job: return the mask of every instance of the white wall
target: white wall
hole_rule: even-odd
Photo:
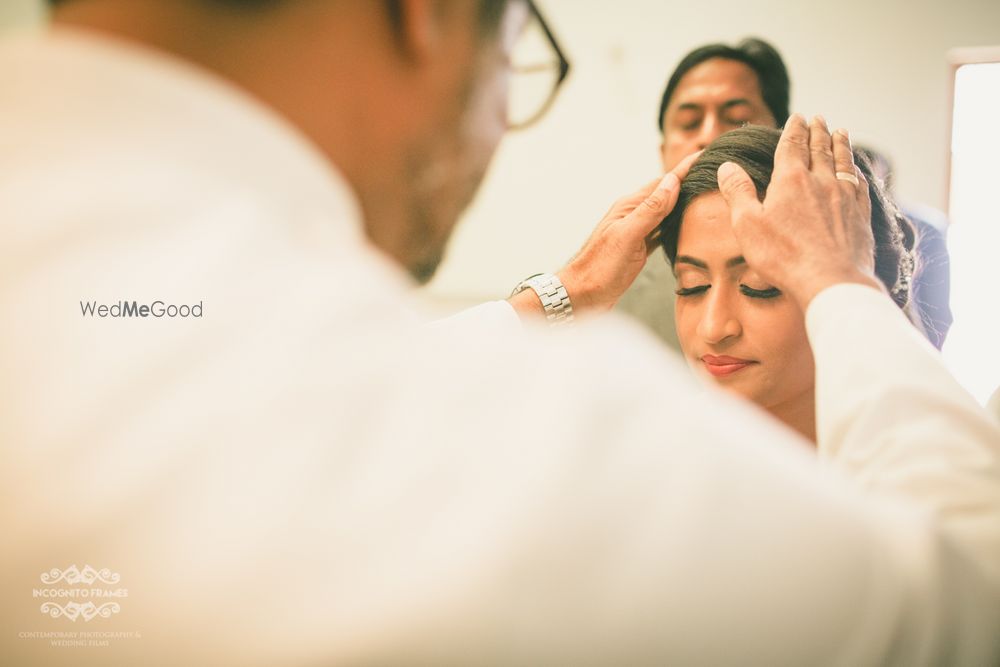
[[[503,296],[516,281],[533,272],[558,269],[577,248],[613,200],[658,175],[656,113],[664,81],[681,56],[695,46],[714,41],[731,42],[748,35],[761,36],[778,46],[788,63],[793,83],[792,108],[808,114],[823,113],[832,125],[849,127],[856,141],[867,142],[890,154],[897,162],[897,185],[901,198],[944,207],[946,182],[948,70],[944,54],[952,47],[1000,44],[1000,3],[995,0],[842,0],[836,4],[803,0],[720,0],[710,3],[675,0],[537,0],[570,56],[574,68],[554,108],[538,127],[508,137],[496,157],[491,173],[454,237],[448,259],[427,293],[436,299],[461,303]],[[0,27],[38,21],[42,15],[40,0],[0,0]]]
[[[19,26],[37,24],[44,16],[43,4],[40,0],[0,0],[0,31]]]

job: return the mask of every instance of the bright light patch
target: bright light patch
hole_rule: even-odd
[[[951,261],[951,306],[954,316],[954,323],[943,350],[946,363],[966,389],[984,403],[1000,384],[1000,206],[997,202],[997,194],[1000,190],[1000,122],[997,115],[1000,108],[1000,62],[963,65],[956,70],[951,152],[950,216],[952,222],[948,238]]]

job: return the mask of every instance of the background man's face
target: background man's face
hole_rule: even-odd
[[[663,125],[664,140],[661,146],[661,157],[664,170],[670,170],[684,157],[705,147],[721,134],[746,124],[776,127],[776,120],[762,98],[758,76],[751,68],[742,62],[714,57],[694,67],[685,74],[674,91],[664,114]]]

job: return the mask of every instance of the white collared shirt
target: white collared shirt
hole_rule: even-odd
[[[597,321],[560,336],[520,325],[504,302],[484,305],[476,325],[421,328],[406,314],[418,309],[403,274],[365,240],[350,187],[311,144],[283,119],[226,82],[170,57],[83,33],[57,32],[0,44],[0,529],[5,545],[0,552],[0,654],[5,664],[505,664],[980,665],[996,658],[1000,600],[1000,437],[997,426],[956,383],[887,297],[861,286],[836,286],[817,296],[806,315],[816,366],[821,463],[791,434],[754,408],[697,385],[675,359],[639,330],[613,320]],[[89,599],[34,596],[71,566],[110,570],[119,607],[92,621],[67,617]],[[53,646],[47,633],[97,630],[134,633],[100,648]],[[201,317],[154,316],[170,306],[200,306]],[[148,317],[111,317],[119,309],[148,306]]]

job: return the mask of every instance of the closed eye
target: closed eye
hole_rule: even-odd
[[[773,287],[763,290],[757,290],[741,283],[740,288],[741,293],[748,297],[762,299],[768,299],[775,298],[782,295],[782,293],[778,288]]]
[[[698,286],[685,288],[679,288],[675,290],[675,295],[682,297],[696,296],[705,293],[711,286],[709,285]]]

